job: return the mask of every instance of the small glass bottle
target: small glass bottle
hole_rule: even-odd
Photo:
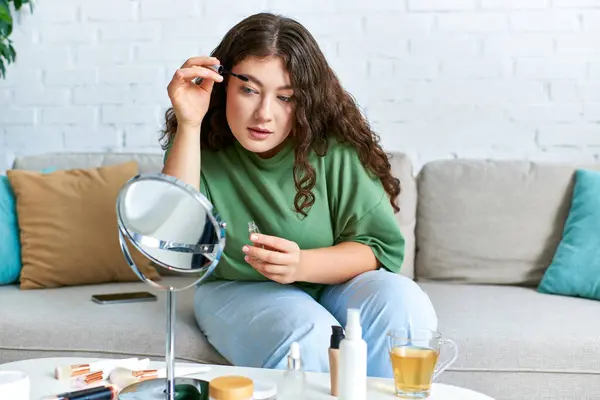
[[[306,383],[306,375],[302,368],[302,361],[299,344],[297,342],[293,342],[290,348],[290,352],[288,356],[288,366],[277,386],[277,400],[304,400],[307,398]]]
[[[258,227],[254,221],[250,221],[249,223],[248,221],[248,229],[250,234],[256,233],[257,234],[261,233],[260,232],[260,231],[258,228]],[[259,246],[264,249],[265,247],[262,245]]]
[[[248,229],[249,233],[260,233],[260,232],[255,222],[254,221],[250,221],[249,223],[248,221]]]

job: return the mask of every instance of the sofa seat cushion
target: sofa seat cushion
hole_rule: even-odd
[[[55,355],[69,356],[76,354],[88,354],[96,356],[121,354],[157,358],[165,357],[166,305],[166,292],[154,290],[142,282],[123,282],[25,291],[14,285],[0,287],[0,297],[3,311],[0,320],[0,363],[22,358],[42,357],[53,351]],[[183,360],[206,363],[228,364],[207,341],[197,325],[193,310],[194,288],[176,293],[177,320],[176,325],[176,358]],[[151,302],[101,305],[90,300],[93,294],[128,292],[149,291],[157,295],[157,301]]]
[[[600,302],[591,300],[538,293],[535,288],[456,284],[450,283],[419,282],[420,286],[428,293],[437,312],[440,331],[456,342],[459,348],[459,358],[448,370],[461,371],[591,373],[600,378],[600,313]]]

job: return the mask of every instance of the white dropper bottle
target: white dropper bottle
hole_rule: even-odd
[[[360,323],[360,310],[356,309],[348,309],[347,314],[347,323],[345,329],[345,338],[340,342],[339,359],[339,400],[365,400],[367,387],[366,383],[367,377],[367,347],[366,343],[362,338],[362,329]]]

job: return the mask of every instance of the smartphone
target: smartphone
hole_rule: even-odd
[[[156,301],[157,297],[153,294],[148,292],[130,292],[128,293],[97,294],[92,295],[92,300],[97,303],[102,304],[127,303],[133,302],[137,302]]]

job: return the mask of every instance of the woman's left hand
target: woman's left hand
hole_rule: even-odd
[[[250,265],[267,278],[282,284],[290,284],[300,280],[301,272],[301,251],[297,243],[278,237],[261,234],[251,234],[249,239],[253,242],[254,246],[245,245],[242,250],[246,254],[245,259]]]

